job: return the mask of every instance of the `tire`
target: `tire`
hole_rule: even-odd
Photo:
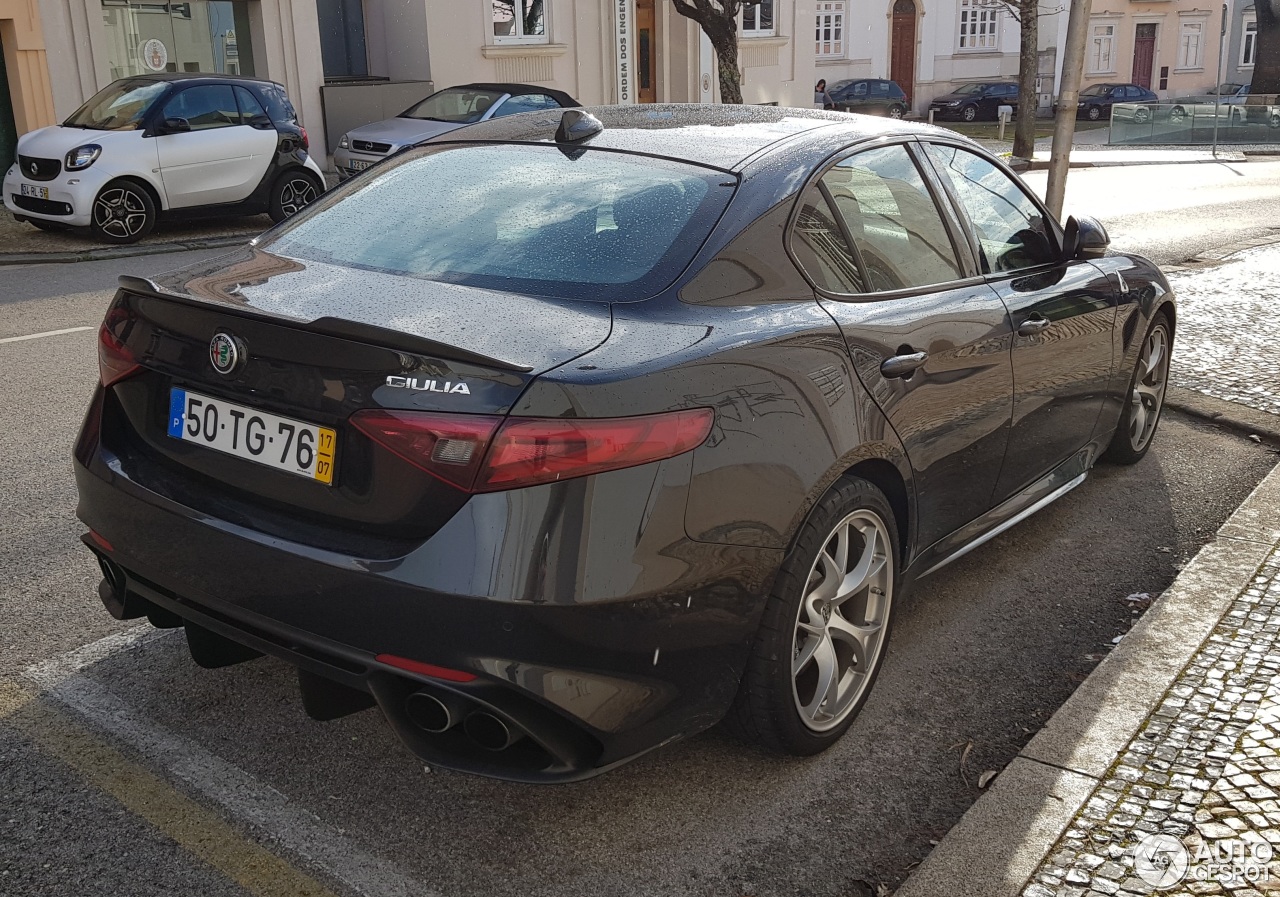
[[[1091,121],[1098,121],[1101,117],[1101,109],[1097,106],[1088,106],[1086,113],[1086,117]]]
[[[978,108],[974,105],[967,105],[962,109],[961,114],[962,119],[966,122],[972,122],[976,120],[978,115]]]
[[[1167,385],[1173,333],[1168,317],[1162,312],[1155,318],[1142,341],[1134,371],[1129,383],[1124,408],[1112,440],[1102,456],[1105,460],[1120,464],[1134,464],[1145,456],[1153,440],[1162,412]],[[1158,352],[1158,356],[1153,363],[1152,356]]]
[[[831,747],[848,729],[867,698],[881,666],[889,635],[898,578],[897,562],[900,557],[896,521],[887,499],[872,483],[849,476],[841,480],[817,503],[782,565],[766,605],[749,660],[725,726],[740,738],[789,755],[812,755]],[[852,573],[861,572],[854,587],[844,588]]]
[[[1136,123],[1145,123],[1149,121],[1151,117],[1151,110],[1147,107],[1141,106],[1134,109],[1134,119]]]
[[[281,174],[272,185],[269,201],[269,213],[273,221],[278,223],[287,219],[315,200],[323,191],[323,184],[310,172],[303,169],[292,169]]]
[[[100,240],[115,244],[132,244],[147,236],[154,228],[156,220],[156,205],[148,190],[136,181],[117,179],[106,184],[95,199],[91,211],[91,230]]]
[[[70,225],[59,222],[54,222],[41,219],[29,218],[26,220],[40,230],[47,232],[64,232],[70,230]]]
[[[1171,122],[1178,123],[1182,122],[1186,117],[1186,113],[1183,107],[1179,106],[1175,106],[1170,110],[1169,119]]]
[[[1275,129],[1280,128],[1280,112],[1273,111],[1268,120],[1269,127]]]
[[[900,105],[894,105],[888,106],[887,114],[890,119],[902,119],[905,113],[905,108]]]

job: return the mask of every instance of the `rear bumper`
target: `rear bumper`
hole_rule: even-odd
[[[782,556],[779,550],[700,544],[683,537],[684,490],[679,488],[679,514],[670,514],[651,498],[655,480],[688,481],[689,455],[670,460],[665,474],[630,470],[637,483],[647,475],[649,488],[634,517],[611,489],[608,517],[634,532],[647,509],[650,521],[678,520],[678,531],[634,544],[630,554],[600,560],[525,549],[556,528],[545,518],[548,506],[570,507],[581,536],[573,551],[591,546],[597,556],[621,530],[580,500],[546,503],[514,493],[475,496],[444,529],[403,558],[368,560],[286,541],[181,505],[129,478],[122,461],[98,443],[95,417],[103,402],[99,389],[75,454],[80,517],[106,544],[86,537],[86,544],[109,563],[117,582],[103,597],[118,616],[175,614],[187,623],[191,643],[207,633],[283,659],[302,670],[304,700],[313,716],[324,718],[326,701],[361,709],[372,695],[405,745],[425,761],[438,766],[520,781],[566,781],[588,777],[652,748],[709,727],[722,717],[733,698],[769,582]],[[424,731],[405,710],[408,697],[420,690],[455,706],[491,713],[525,736],[521,744],[500,752],[478,748],[458,725],[440,733]],[[412,673],[378,660],[389,654],[475,675],[470,682],[451,682]],[[589,598],[593,575],[605,600]],[[326,695],[316,682],[333,683],[339,690]],[[465,550],[458,536],[463,530],[471,537]],[[538,489],[567,490],[570,482]],[[623,578],[630,590],[618,595]]]

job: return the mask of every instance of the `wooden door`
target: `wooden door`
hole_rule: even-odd
[[[1157,25],[1153,23],[1137,24],[1135,38],[1132,77],[1132,82],[1146,89],[1151,90],[1154,63]]]
[[[636,41],[637,57],[636,76],[638,80],[637,98],[640,103],[653,103],[657,102],[656,79],[657,36],[655,8],[654,0],[637,0],[636,13],[636,24],[637,32]]]
[[[890,79],[897,83],[906,95],[909,108],[913,97],[916,47],[916,9],[914,0],[895,0],[892,19],[891,44]]]

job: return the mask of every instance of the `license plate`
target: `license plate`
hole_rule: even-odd
[[[20,188],[20,194],[23,196],[33,197],[46,200],[49,200],[49,189],[45,187],[38,187],[21,183]]]
[[[288,418],[174,387],[171,391],[168,436],[196,443],[215,450],[326,484],[331,486],[334,472],[335,430]]]
[[[371,161],[353,160],[349,160],[347,167],[353,171],[362,171],[377,163]]]

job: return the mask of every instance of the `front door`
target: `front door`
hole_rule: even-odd
[[[1012,361],[1015,390],[1008,453],[993,496],[996,505],[1040,478],[1087,444],[1095,431],[1112,376],[1115,295],[1104,273],[1087,261],[1063,260],[1046,212],[1012,178],[989,160],[954,145],[927,144],[928,154],[957,197],[980,240],[977,249],[983,275],[1008,310],[1013,331]]]
[[[637,35],[637,67],[638,87],[637,96],[640,103],[657,103],[656,77],[657,71],[657,36],[655,8],[655,0],[637,0],[636,13]]]
[[[908,108],[913,98],[916,41],[916,8],[913,0],[895,0],[892,19],[890,79],[898,84],[906,95]]]
[[[1157,29],[1157,25],[1153,23],[1145,23],[1136,25],[1132,77],[1132,82],[1146,89],[1151,89],[1154,66]]]

